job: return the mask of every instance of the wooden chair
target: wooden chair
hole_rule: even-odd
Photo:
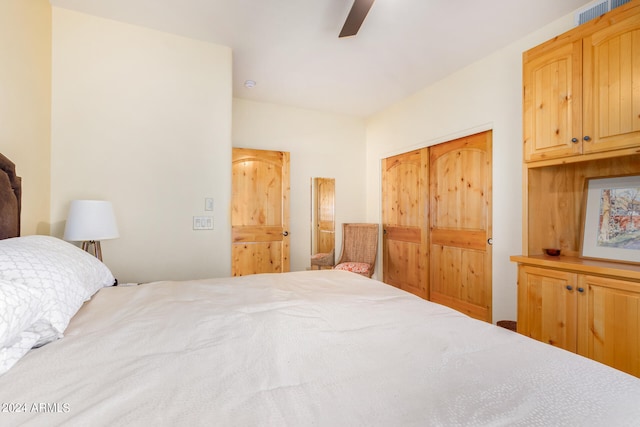
[[[366,277],[371,277],[374,271],[377,252],[379,232],[379,228],[378,224],[364,223],[343,223],[342,246],[342,252],[339,260],[334,269],[354,272],[362,275]]]

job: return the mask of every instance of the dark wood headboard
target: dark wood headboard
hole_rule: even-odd
[[[14,163],[0,153],[0,239],[3,239],[20,236],[20,230],[21,194],[21,178],[16,175]]]

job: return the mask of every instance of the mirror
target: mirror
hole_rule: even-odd
[[[314,177],[311,183],[311,241],[312,245],[311,250],[312,255],[321,253],[332,254],[331,258],[334,258],[332,252],[335,248],[335,178],[324,178]]]

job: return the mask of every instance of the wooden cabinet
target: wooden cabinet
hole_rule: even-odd
[[[585,299],[579,304],[578,337],[578,353],[585,356],[636,376],[640,376],[640,283],[636,282],[586,275],[579,275],[579,288],[584,289]]]
[[[580,41],[563,41],[562,43],[556,42],[539,53],[534,49],[524,53],[523,74],[523,110],[524,154],[526,162],[581,154],[582,112],[582,82],[581,78],[582,60],[582,45]]]
[[[584,38],[583,43],[583,153],[597,152],[636,146],[640,144],[640,7],[636,6],[624,11],[618,16],[612,17],[603,28],[595,26],[598,30]]]
[[[576,326],[577,318],[577,308],[576,293],[577,275],[573,273],[527,266],[520,266],[518,273],[518,332],[535,339],[573,352],[577,351],[577,330]]]
[[[594,20],[524,53],[523,58],[523,126],[524,160],[528,162],[582,155],[635,147],[640,144],[640,37],[640,2],[633,1]]]
[[[518,332],[533,338],[596,360],[640,377],[640,264],[585,259],[581,257],[582,226],[586,199],[585,188],[588,179],[627,175],[640,175],[640,0],[633,0],[607,14],[526,52],[523,57],[523,119],[524,141],[523,208],[523,255],[510,257],[518,266]],[[542,255],[545,247],[560,248],[563,255],[557,257]]]
[[[634,375],[640,377],[640,268],[624,270],[616,273],[631,276],[631,280],[586,274],[582,274],[584,265],[577,263],[558,261],[559,266],[575,270],[561,270],[543,267],[543,264],[551,262],[543,257],[535,258],[511,257],[520,263],[518,271],[518,333],[579,354]],[[589,263],[586,268],[593,271],[604,267]]]

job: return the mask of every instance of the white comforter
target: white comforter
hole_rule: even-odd
[[[159,282],[133,287],[103,288],[73,319],[63,339],[30,352],[0,379],[0,425],[143,426],[365,426],[544,425],[607,426],[640,425],[640,380],[602,365],[465,316],[447,308],[420,299],[389,286],[345,271],[316,271],[185,282]]]

